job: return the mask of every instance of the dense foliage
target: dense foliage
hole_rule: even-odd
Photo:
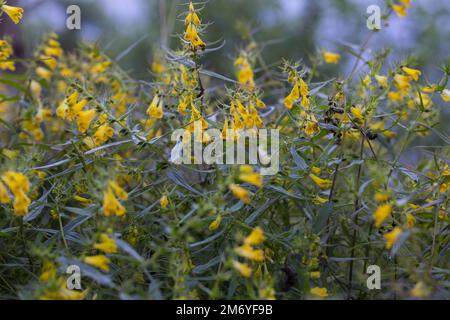
[[[448,136],[436,130],[441,108],[448,107],[450,92],[447,88],[450,65],[443,66],[441,81],[430,84],[410,57],[391,66],[385,63],[390,50],[374,52],[369,60],[361,58],[369,42],[353,53],[355,62],[351,74],[317,82],[317,74],[325,64],[338,64],[342,55],[324,50],[308,65],[287,61],[275,67],[263,60],[262,47],[245,26],[241,26],[242,46],[234,54],[235,80],[202,67],[210,52],[221,50],[221,43],[207,42],[207,24],[201,22],[201,4],[190,3],[181,16],[185,27],[176,50],[164,48],[154,53],[151,67],[152,79],[136,81],[96,45],[83,43],[73,52],[63,51],[56,34],[48,34],[29,60],[15,61],[10,38],[0,39],[0,69],[7,71],[0,77],[0,297],[30,299],[176,299],[435,298],[448,298],[448,188],[450,173],[448,162]],[[174,164],[173,157],[178,142],[171,141],[171,133],[182,127],[193,133],[196,120],[203,129],[220,128],[224,140],[235,139],[234,130],[278,129],[280,134],[280,171],[274,175],[260,175],[261,165]],[[384,21],[406,16],[410,1],[404,0],[386,5]],[[68,289],[66,268],[72,264],[81,267],[81,290]],[[369,265],[379,265],[381,272],[381,290],[369,290],[366,283]],[[0,10],[18,24],[24,11],[0,2]],[[439,145],[420,145],[421,137],[435,135]],[[181,143],[197,139],[206,144],[210,137],[191,135]],[[414,156],[403,157],[408,147],[418,149]],[[27,67],[21,74],[13,72],[19,62]]]

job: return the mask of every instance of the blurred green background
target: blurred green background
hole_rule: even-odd
[[[369,33],[366,24],[368,6],[374,4],[385,7],[386,1],[375,0],[210,0],[201,12],[202,22],[212,22],[205,40],[210,41],[226,40],[225,48],[209,55],[205,63],[207,67],[226,74],[232,73],[232,60],[234,52],[242,45],[237,26],[242,22],[250,26],[256,40],[266,43],[263,54],[267,64],[278,63],[282,57],[307,61],[322,48],[338,51],[341,43],[360,45]],[[79,39],[96,42],[112,57],[116,56],[144,35],[149,36],[121,61],[123,66],[139,78],[148,77],[148,70],[142,65],[148,65],[152,51],[164,42],[174,49],[179,42],[174,33],[182,32],[183,24],[179,19],[179,14],[186,10],[186,0],[9,0],[9,4],[25,7],[25,18],[18,28],[5,19],[1,25],[2,33],[13,33],[19,50],[23,55],[29,55],[44,33],[50,31],[55,31],[60,34],[63,45],[67,49],[75,47]],[[413,0],[407,17],[402,18],[392,15],[388,25],[373,37],[370,47],[375,51],[387,46],[394,49],[392,61],[413,54],[417,57],[417,63],[431,77],[437,77],[439,73],[438,67],[448,60],[450,49],[450,1],[434,0]],[[79,5],[82,13],[82,27],[80,31],[66,29],[66,8],[71,4]],[[349,69],[354,59],[348,54],[343,54],[343,61],[338,67],[343,74]]]

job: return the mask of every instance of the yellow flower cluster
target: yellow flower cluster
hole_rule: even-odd
[[[13,53],[13,50],[11,45],[7,40],[1,39],[0,40],[0,69],[2,70],[6,70],[15,71],[15,66],[14,61],[10,60],[8,60]]]
[[[234,65],[237,67],[238,71],[238,80],[240,84],[246,86],[250,89],[255,87],[254,76],[254,74],[248,57],[246,53],[242,52],[240,56],[235,60]]]
[[[110,181],[104,194],[103,201],[103,212],[105,216],[112,216],[110,215],[123,216],[126,212],[125,207],[121,204],[117,198],[123,201],[128,200],[128,193],[120,187],[118,183],[114,181]]]
[[[189,2],[189,11],[185,21],[186,30],[184,36],[185,40],[190,42],[194,50],[199,49],[204,49],[206,46],[202,39],[199,36],[197,28],[200,27],[201,23],[196,11],[192,2]]]
[[[20,216],[24,216],[28,214],[28,208],[31,202],[31,201],[26,194],[30,189],[30,185],[29,181],[27,177],[21,173],[13,171],[7,171],[1,175],[0,188],[0,203],[6,204],[10,202],[10,197],[7,190],[5,184],[14,197],[13,207],[16,215]]]
[[[252,231],[244,240],[244,244],[242,246],[235,248],[235,252],[240,256],[255,262],[262,262],[264,259],[264,253],[262,249],[255,249],[254,246],[258,246],[264,242],[265,238],[263,230],[259,227],[255,227]],[[247,263],[242,263],[233,259],[233,267],[243,276],[247,278],[251,277],[253,270]]]

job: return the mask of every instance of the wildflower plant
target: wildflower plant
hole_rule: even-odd
[[[209,53],[223,48],[221,44],[208,37],[208,24],[201,7],[215,4],[188,2],[180,16],[183,32],[178,35],[178,47],[155,49],[150,67],[151,79],[135,80],[95,44],[83,43],[73,52],[64,51],[55,33],[48,34],[24,65],[24,77],[14,78],[5,73],[1,75],[0,116],[0,297],[31,299],[207,299],[448,298],[448,190],[450,179],[447,136],[435,129],[441,108],[448,107],[450,64],[443,66],[441,80],[431,84],[411,58],[389,65],[387,51],[375,52],[363,62],[364,47],[352,58],[356,63],[350,75],[321,80],[320,69],[326,64],[339,64],[345,54],[322,49],[311,64],[286,60],[271,68],[260,55],[263,48],[253,36],[243,31],[241,44],[229,62],[235,76],[224,76],[203,67]],[[277,129],[280,135],[280,170],[272,175],[261,175],[262,165],[236,164],[174,163],[170,156],[177,144],[208,143],[213,139],[204,130],[218,128],[224,141],[238,139],[239,130]],[[10,38],[0,39],[0,69],[14,72],[16,64]],[[441,146],[422,146],[420,155],[411,162],[401,156],[420,139],[431,134],[441,140]],[[383,290],[368,290],[366,283],[368,265],[381,266]],[[411,1],[387,1],[385,20],[406,15]],[[82,270],[82,290],[68,289],[66,267],[77,264]],[[18,24],[24,11],[0,1],[0,10]],[[187,131],[180,141],[170,141],[171,133],[181,128]]]

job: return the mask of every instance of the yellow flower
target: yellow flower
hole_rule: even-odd
[[[52,74],[53,73],[49,70],[43,67],[37,67],[36,70],[36,74],[40,77],[47,80],[48,81],[50,81]]]
[[[394,77],[394,81],[397,86],[402,93],[405,93],[409,90],[410,86],[410,82],[409,84],[410,79],[409,77],[404,75],[396,74]]]
[[[251,267],[246,263],[241,263],[235,260],[233,260],[232,263],[233,263],[233,267],[244,277],[246,278],[250,278],[252,275],[253,271]]]
[[[375,201],[380,202],[384,202],[389,200],[390,199],[390,195],[388,193],[384,192],[378,192],[376,193],[375,193],[374,197]]]
[[[414,298],[424,299],[428,297],[430,293],[430,291],[423,281],[420,281],[416,283],[416,285],[411,290],[410,292],[411,296],[416,297]]]
[[[96,145],[99,146],[106,142],[109,139],[114,135],[114,131],[112,127],[111,127],[106,123],[97,128],[97,129],[93,137]]]
[[[402,68],[403,72],[404,72],[409,76],[415,81],[418,81],[421,74],[421,71],[414,69],[403,66]]]
[[[378,229],[381,226],[384,221],[388,218],[392,211],[392,205],[390,204],[381,204],[376,210],[373,216],[375,221],[375,225]]]
[[[208,227],[208,228],[210,231],[214,231],[218,229],[220,225],[222,220],[222,216],[219,214],[214,221],[212,221]]]
[[[329,51],[324,51],[323,54],[324,59],[327,64],[335,64],[339,63],[341,57],[340,54],[336,53],[328,52]]]
[[[252,260],[252,261],[261,262],[264,260],[264,254],[263,250],[259,249],[255,249],[251,246],[247,244],[242,245],[242,246],[235,248],[235,252],[239,255],[245,258]]]
[[[448,89],[444,89],[441,95],[441,97],[445,102],[449,102],[450,100],[450,90]]]
[[[90,125],[90,124],[96,116],[96,112],[95,109],[90,109],[86,111],[81,111],[77,114],[76,118],[78,129],[81,133],[85,133],[88,129]]]
[[[321,168],[314,166],[311,168],[311,172],[316,175],[319,175],[321,172]]]
[[[119,216],[123,216],[126,212],[125,208],[122,205],[116,198],[111,188],[109,187],[108,187],[106,192],[104,192],[103,205],[103,212],[105,216],[109,216],[114,215]]]
[[[184,39],[190,42],[194,48],[199,48],[204,49],[206,46],[202,39],[200,38],[198,34],[197,29],[194,23],[190,23],[187,27],[187,28],[184,35]]]
[[[13,171],[6,171],[6,172],[2,174],[1,179],[7,185],[10,190],[14,195],[15,196],[17,196],[24,192],[28,192],[30,188],[30,186],[29,181],[27,177],[21,173]]]
[[[328,297],[328,293],[327,288],[315,287],[313,288],[311,288],[310,291],[311,294],[317,297],[324,298]]]
[[[40,100],[41,93],[42,91],[42,87],[39,82],[35,81],[36,80],[31,80],[30,85],[30,89],[33,99],[37,101]]]
[[[239,67],[238,76],[238,80],[241,84],[246,85],[252,87],[254,87],[255,83],[254,82],[254,74],[249,61],[247,57],[243,55],[240,56],[240,57],[236,59],[234,64]]]
[[[406,223],[408,228],[413,228],[416,222],[415,216],[410,213],[407,213],[406,216]]]
[[[396,226],[393,230],[385,234],[384,237],[386,241],[386,249],[391,249],[398,237],[402,232],[401,228],[397,227]]]
[[[87,264],[97,267],[103,271],[106,272],[110,271],[109,270],[109,266],[110,260],[104,255],[94,255],[96,256],[91,256],[85,257],[83,261]]]
[[[250,235],[247,236],[244,241],[245,245],[258,245],[262,243],[265,239],[265,237],[263,231],[260,227],[255,227],[250,234]]]
[[[296,83],[294,85],[293,89],[292,89],[290,94],[284,99],[284,106],[289,109],[290,109],[293,107],[293,103],[300,98],[300,91],[299,86],[296,81]]]
[[[401,92],[397,92],[391,91],[392,92],[388,92],[388,99],[392,101],[402,101],[403,99],[402,94]]]
[[[318,186],[322,189],[327,189],[331,187],[332,183],[332,181],[328,179],[323,179],[313,174],[310,174],[309,176],[317,186]]]
[[[350,110],[352,114],[358,121],[363,122],[364,120],[363,113],[362,115],[362,110],[360,108],[356,107],[351,107]]]
[[[316,204],[323,204],[328,202],[328,199],[327,198],[323,198],[317,195],[316,195],[314,199],[313,198],[313,203]]]
[[[239,176],[239,180],[253,185],[257,187],[262,187],[263,183],[263,180],[260,174],[255,172],[253,173],[241,173]]]
[[[161,209],[162,208],[166,208],[168,206],[169,202],[168,197],[165,195],[161,197],[159,202],[160,202]]]
[[[405,17],[407,14],[406,10],[407,8],[405,6],[396,4],[394,4],[393,3],[392,8],[397,15],[397,16],[401,17]]]
[[[202,23],[201,22],[197,14],[196,13],[194,6],[192,2],[190,2],[189,5],[189,12],[186,18],[185,19],[185,24],[186,26],[192,23],[198,26]]]
[[[375,78],[381,87],[385,88],[388,87],[388,78],[386,76],[376,75],[375,74]]]
[[[161,99],[156,95],[153,99],[146,112],[148,116],[152,118],[160,119],[162,118],[164,114],[163,109],[163,100]]]
[[[10,199],[6,188],[4,184],[0,181],[0,203],[5,204],[9,203],[10,201]]]
[[[312,136],[320,131],[320,129],[317,122],[312,120],[308,120],[304,129],[305,134],[309,135],[307,136]]]
[[[250,196],[248,191],[238,185],[234,184],[230,184],[229,187],[230,190],[233,194],[236,197],[246,204],[250,203]]]
[[[107,253],[116,253],[118,250],[116,242],[112,239],[105,233],[100,234],[100,238],[101,242],[94,244],[94,248],[104,252]]]
[[[114,181],[110,181],[109,184],[110,188],[111,187],[115,194],[119,199],[124,201],[128,199],[128,194],[124,189],[120,187],[118,183]]]
[[[49,261],[45,261],[43,265],[42,271],[40,276],[39,279],[40,282],[47,282],[52,279],[55,279],[57,274],[57,270],[56,267],[53,262]]]
[[[24,9],[19,7],[10,6],[5,4],[4,4],[1,6],[1,10],[6,13],[15,24],[17,24],[19,23],[23,16]]]

